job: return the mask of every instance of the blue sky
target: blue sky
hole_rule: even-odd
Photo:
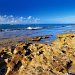
[[[0,23],[75,23],[75,0],[0,0]]]

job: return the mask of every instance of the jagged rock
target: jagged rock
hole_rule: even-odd
[[[34,43],[29,43],[21,42],[17,44],[16,45],[16,46],[4,48],[0,49],[0,70],[4,69],[4,71],[3,75],[74,75],[75,73],[75,34],[60,34],[62,35],[57,35],[57,40],[55,40],[52,44],[48,44]],[[1,75],[1,71],[0,73]]]

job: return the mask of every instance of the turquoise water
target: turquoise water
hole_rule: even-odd
[[[26,38],[35,36],[39,36],[43,35],[41,36],[50,34],[53,36],[51,36],[47,39],[42,39],[40,42],[46,43],[45,42],[49,43],[56,39],[56,35],[58,34],[67,33],[75,33],[75,25],[65,24],[36,24],[26,25],[22,25],[18,24],[20,25],[0,25],[0,31],[1,29],[0,34],[0,38],[12,38],[13,39],[17,37],[20,37],[20,40],[24,40],[24,38]]]

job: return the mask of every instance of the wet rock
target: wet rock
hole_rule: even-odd
[[[50,38],[48,37],[53,35],[46,35],[44,36],[37,36],[29,38],[27,38],[27,40],[32,41],[40,41],[41,39],[45,39]]]

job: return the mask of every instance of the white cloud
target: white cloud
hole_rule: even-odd
[[[39,23],[40,21],[40,19],[39,18],[35,18],[31,16],[25,17],[21,17],[23,16],[19,17],[14,17],[13,15],[7,16],[8,15],[1,16],[0,14],[0,24],[30,24]]]
[[[32,16],[30,16],[27,18],[28,20],[32,18]]]

